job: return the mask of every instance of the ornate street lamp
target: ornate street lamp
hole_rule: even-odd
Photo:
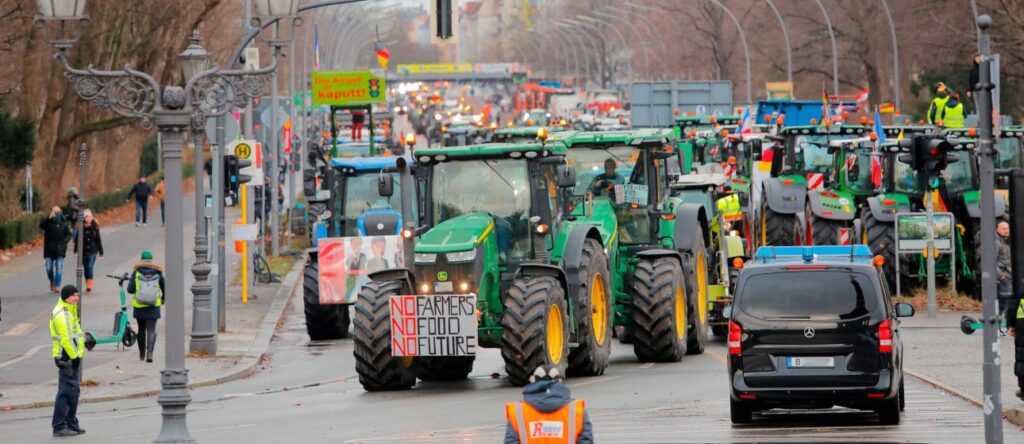
[[[266,69],[223,72],[217,68],[202,70],[201,48],[189,53],[185,69],[189,74],[184,87],[172,86],[160,87],[154,77],[127,67],[119,71],[96,70],[91,67],[81,70],[69,66],[67,51],[78,41],[87,18],[84,13],[86,0],[37,0],[38,12],[36,22],[44,25],[44,40],[58,50],[56,57],[61,63],[69,84],[81,98],[121,116],[139,119],[143,128],[157,127],[162,145],[168,203],[165,230],[166,258],[165,288],[167,317],[165,356],[165,368],[161,373],[161,390],[157,400],[162,408],[162,428],[155,442],[193,443],[186,422],[186,408],[191,400],[187,387],[188,379],[184,356],[184,246],[182,194],[183,190],[182,155],[186,130],[201,131],[206,118],[224,114],[235,107],[240,107],[262,92],[276,68],[278,58]],[[292,0],[296,5],[287,10],[276,9],[268,12],[279,13],[296,10],[298,0]],[[200,294],[196,292],[195,305],[201,304]],[[209,311],[209,289],[205,302]],[[200,276],[201,267],[192,267]],[[196,260],[205,263],[205,257]]]

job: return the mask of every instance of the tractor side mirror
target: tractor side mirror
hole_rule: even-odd
[[[775,151],[772,157],[770,173],[771,177],[777,177],[782,171],[785,151],[779,148],[773,148]]]
[[[760,160],[762,156],[763,147],[762,140],[758,139],[754,139],[750,141],[751,147],[751,153],[754,160]]]
[[[576,184],[576,173],[575,168],[563,163],[557,166],[556,171],[557,178],[556,179],[556,183],[559,188],[573,188]]]
[[[389,174],[381,174],[378,179],[378,192],[380,196],[385,197],[389,197],[393,196],[394,192],[394,181],[393,177]]]

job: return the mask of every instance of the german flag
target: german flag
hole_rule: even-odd
[[[390,59],[390,53],[388,49],[383,45],[379,39],[375,39],[375,51],[379,64],[382,69],[386,70]]]

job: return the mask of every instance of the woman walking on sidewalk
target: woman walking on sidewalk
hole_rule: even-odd
[[[100,228],[90,209],[84,210],[84,228],[83,259],[84,273],[86,281],[86,291],[91,292],[93,287],[94,267],[96,262],[99,257],[103,257],[104,253],[101,239]],[[74,240],[76,254],[78,254],[78,240],[76,237]]]
[[[151,251],[142,251],[140,262],[136,263],[128,284],[127,292],[132,295],[133,316],[137,320],[138,334],[139,359],[151,363],[156,341],[156,325],[161,316],[161,306],[163,305],[165,280],[162,267],[154,262]]]
[[[55,293],[59,291],[61,284],[64,259],[66,255],[67,244],[71,236],[71,231],[59,207],[53,207],[49,216],[40,222],[40,227],[44,235],[44,258],[46,271],[49,282],[50,291]]]

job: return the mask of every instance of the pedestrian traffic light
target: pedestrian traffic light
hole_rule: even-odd
[[[441,39],[447,39],[453,36],[453,19],[452,0],[431,0],[431,4],[435,17],[434,23],[435,27],[434,31],[436,36]]]
[[[234,155],[224,155],[224,182],[225,192],[233,195],[237,195],[240,185],[251,181],[251,176],[245,174],[241,174],[241,169],[248,167],[252,164],[252,160],[240,159]]]

